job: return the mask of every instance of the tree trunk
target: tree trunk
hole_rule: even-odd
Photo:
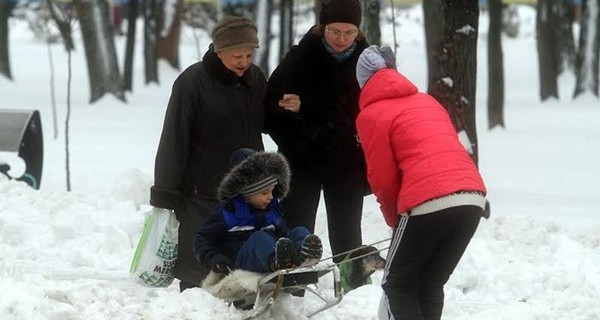
[[[556,29],[557,44],[559,52],[559,64],[558,68],[560,74],[565,70],[569,70],[574,71],[575,67],[576,52],[573,31],[573,23],[575,6],[573,1],[559,1],[556,5],[556,11],[557,23],[555,27]]]
[[[589,0],[583,2],[583,9],[581,23],[581,27],[579,43],[579,50],[576,57],[575,71],[576,73],[576,81],[575,90],[573,95],[574,99],[588,90],[598,97],[598,93],[599,82],[598,78],[599,68],[599,55],[600,31],[598,27],[600,6],[599,0]]]
[[[293,0],[280,0],[280,32],[279,61],[282,59],[293,43]]]
[[[12,79],[9,56],[8,25],[9,9],[10,5],[8,0],[0,0],[0,74],[2,74],[9,79]]]
[[[432,35],[428,47],[429,61],[433,62],[429,66],[430,79],[428,92],[440,102],[448,111],[456,130],[459,134],[463,143],[476,164],[478,163],[478,153],[475,111],[475,104],[477,57],[477,47],[479,8],[477,0],[460,1],[454,0],[443,0],[437,8],[441,10],[441,14],[436,16],[432,7],[436,1],[425,1],[426,18],[425,23],[427,36],[436,31],[442,31],[436,36]]]
[[[256,52],[255,60],[258,66],[264,71],[265,75],[270,75],[269,64],[269,59],[270,45],[272,37],[271,28],[271,13],[273,9],[273,0],[259,0],[257,8],[257,24],[260,48]]]
[[[489,22],[488,43],[488,129],[492,129],[497,126],[504,127],[504,69],[502,43],[502,5],[501,0],[489,0],[488,4],[490,20]]]
[[[168,0],[164,2],[163,7],[161,23],[162,26],[158,44],[158,57],[166,60],[173,68],[178,69],[180,68],[179,56],[178,52],[181,29],[181,21],[183,4],[183,0]]]
[[[438,63],[440,63],[439,59],[436,55],[441,45],[441,37],[443,33],[443,26],[444,20],[442,8],[442,4],[443,0],[429,0],[423,2],[424,17],[425,23],[425,34],[426,48],[428,63],[428,91],[430,92],[432,88],[431,87],[438,77],[439,69]]]
[[[124,62],[124,89],[131,92],[133,87],[133,75],[134,53],[136,38],[136,29],[137,21],[139,10],[138,0],[129,0],[127,14],[128,14],[127,21],[127,34],[125,55]]]
[[[90,1],[78,0],[74,0],[74,5],[78,14],[86,54],[91,92],[90,104],[101,98],[105,93],[109,92],[115,95],[120,100],[125,101],[124,92],[118,64],[114,42],[113,29],[109,19],[109,6],[107,0],[94,0]]]
[[[536,21],[536,26],[539,70],[540,84],[540,99],[543,101],[552,97],[558,99],[559,97],[557,77],[559,73],[558,66],[560,65],[554,27],[556,20],[552,8],[554,0],[539,0]]]
[[[363,17],[361,29],[365,33],[367,41],[370,44],[379,46],[381,43],[380,15],[381,6],[379,0],[363,0],[362,4],[363,8]]]
[[[160,4],[159,0],[144,0],[144,47],[145,69],[145,83],[147,84],[151,82],[159,83],[158,74],[158,43],[160,15]]]

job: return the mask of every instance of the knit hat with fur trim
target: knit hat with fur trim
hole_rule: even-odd
[[[319,21],[320,25],[325,25],[337,22],[350,23],[360,28],[362,17],[362,10],[360,0],[324,0],[321,5]]]
[[[219,200],[231,199],[239,195],[245,197],[258,192],[268,187],[275,186],[275,195],[280,198],[285,197],[289,191],[290,175],[291,175],[288,163],[284,156],[276,152],[258,152],[254,150],[246,148],[242,148],[235,151],[232,155],[230,163],[230,170],[223,179],[218,188],[218,196]]]
[[[250,19],[246,17],[241,17],[229,16],[221,20],[214,28],[212,32],[212,38],[215,52],[233,48],[246,47],[259,48],[259,41],[257,35],[257,28],[255,23]]]

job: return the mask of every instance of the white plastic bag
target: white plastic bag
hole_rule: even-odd
[[[166,287],[170,285],[174,278],[174,268],[177,257],[178,247],[178,232],[179,224],[172,210],[158,208],[154,208],[145,221],[144,228],[136,249],[130,268],[130,274],[135,281],[143,285],[151,287]]]

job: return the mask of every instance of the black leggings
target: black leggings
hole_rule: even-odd
[[[361,223],[365,185],[365,180],[361,171],[357,170],[353,172],[341,172],[335,169],[319,172],[305,168],[293,169],[289,196],[282,203],[285,210],[285,218],[289,228],[304,226],[313,234],[321,192],[322,189],[327,213],[328,232],[332,253],[334,255],[356,248],[362,244]],[[341,262],[345,257],[341,256],[332,259],[336,262]]]
[[[477,228],[481,217],[482,209],[476,206],[460,206],[446,209],[432,213],[414,216],[403,216],[394,232],[382,281],[383,295],[380,307],[379,319],[437,320],[441,318],[444,300],[444,293],[443,288],[462,256]]]

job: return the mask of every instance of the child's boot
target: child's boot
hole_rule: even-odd
[[[275,253],[274,260],[274,270],[287,269],[296,267],[295,260],[296,253],[295,248],[293,243],[290,239],[286,238],[280,238],[276,243]]]
[[[302,246],[300,252],[301,266],[312,266],[317,264],[321,258],[323,252],[322,243],[319,237],[315,234],[307,235],[303,241]]]

